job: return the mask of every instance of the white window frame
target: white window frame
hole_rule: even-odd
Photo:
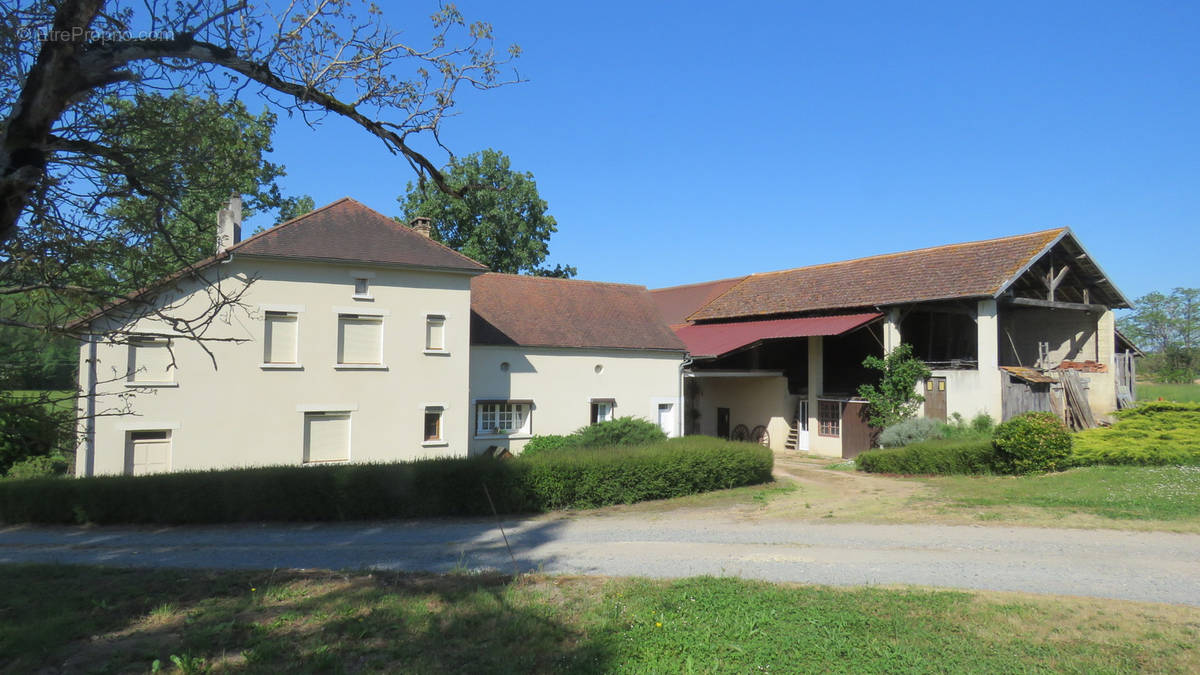
[[[474,403],[474,419],[475,437],[483,439],[526,438],[532,436],[532,413],[534,409],[533,401],[527,400],[479,399]],[[514,428],[505,428],[504,423],[511,424]],[[515,424],[518,418],[521,424]]]
[[[447,346],[447,330],[449,323],[449,315],[442,312],[429,312],[424,315],[425,323],[424,354],[438,356],[447,356],[451,354]],[[430,335],[430,329],[432,325],[439,322],[441,323],[442,337],[441,346],[438,347],[431,344]]]
[[[374,299],[371,290],[376,276],[375,272],[359,270],[353,270],[349,274],[352,280],[352,299],[359,301],[373,301]],[[359,282],[362,282],[363,289],[360,293],[359,286]]]
[[[683,433],[681,426],[681,413],[683,409],[682,402],[680,398],[676,396],[657,396],[650,399],[650,403],[654,416],[653,421],[657,426],[658,422],[659,406],[668,404],[672,406],[671,413],[671,430],[663,430],[669,438],[680,437]]]
[[[143,427],[123,429],[125,437],[125,453],[122,474],[127,476],[138,475],[154,475],[160,473],[170,473],[173,469],[173,455],[175,435],[174,431],[179,428],[177,424],[171,427],[147,428]],[[134,434],[163,434],[162,440],[166,440],[167,456],[166,465],[164,471],[145,474],[133,474],[134,459],[133,455],[135,439],[133,438]]]
[[[260,306],[263,317],[263,337],[264,343],[263,360],[259,365],[260,369],[267,370],[302,370],[303,368],[300,357],[300,316],[303,311],[303,306]],[[294,317],[295,329],[295,362],[273,362],[267,360],[266,344],[267,316],[269,314],[282,314]]]
[[[445,426],[447,418],[446,414],[447,406],[441,403],[429,403],[421,406],[422,416],[421,437],[422,435],[422,447],[444,447],[449,445]],[[437,439],[429,439],[425,438],[425,428],[426,416],[435,411],[439,415],[438,429],[439,433]]]
[[[339,370],[389,370],[384,360],[384,349],[386,333],[386,318],[390,313],[385,310],[373,310],[366,312],[354,307],[334,307],[335,321],[335,340],[334,369]],[[342,347],[342,318],[352,316],[359,319],[368,319],[379,322],[379,350],[378,363],[344,363],[340,362]]]
[[[323,409],[321,410],[301,410],[301,465],[306,466],[313,466],[348,463],[352,461],[353,411],[348,409]],[[308,430],[309,430],[309,417],[344,417],[346,421],[346,450],[344,459],[320,460],[312,460],[308,459],[309,447]]]
[[[163,344],[169,355],[173,356],[171,349],[172,340],[166,337],[143,335],[131,335],[128,339],[127,350],[127,373],[124,385],[130,388],[155,387],[177,387],[178,383],[174,380],[177,367],[173,363],[169,363],[166,369],[166,376],[170,379],[158,380],[137,380],[139,369],[137,355],[138,343],[146,343]]]
[[[589,425],[609,421],[616,419],[615,410],[616,406],[616,402],[614,398],[591,398],[589,401]],[[597,413],[595,421],[591,420],[592,407],[596,407]],[[601,415],[602,407],[607,410],[607,416]]]

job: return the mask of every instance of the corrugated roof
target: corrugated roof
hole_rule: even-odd
[[[749,276],[689,316],[695,321],[886,305],[946,299],[993,296],[1068,231],[1065,227],[1028,234],[917,250]]]
[[[689,316],[746,278],[745,276],[733,278],[664,288],[650,291],[651,295],[668,324],[673,325],[685,324]]]
[[[464,255],[414,231],[410,228],[350,198],[346,197],[290,221],[280,224],[229,248],[235,254],[419,267],[476,272],[486,271],[486,266]]]
[[[785,338],[839,335],[855,329],[881,317],[881,313],[861,313],[857,314],[758,321],[687,325],[676,327],[674,332],[685,344],[691,356],[699,358],[716,357],[763,340]]]
[[[670,350],[683,351],[684,347],[662,318],[648,291],[643,286],[491,273],[473,278],[471,284],[471,303],[472,309],[471,342],[477,345],[503,345]]]

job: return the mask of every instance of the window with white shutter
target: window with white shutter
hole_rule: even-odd
[[[338,323],[338,364],[351,365],[377,365],[382,363],[382,317],[353,314],[339,314]]]
[[[426,351],[445,351],[445,315],[431,315],[426,316]]]
[[[273,364],[297,364],[298,315],[294,312],[266,311],[265,316],[264,343],[264,363]]]
[[[174,369],[169,340],[164,338],[133,336],[129,340],[128,381],[137,384],[165,384],[173,382]]]
[[[304,414],[304,463],[341,462],[349,461],[350,432],[350,414],[346,412],[309,412]]]
[[[164,430],[142,430],[127,432],[126,441],[126,452],[125,471],[126,475],[145,475],[170,471],[171,447],[171,432]]]

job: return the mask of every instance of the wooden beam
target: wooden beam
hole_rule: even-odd
[[[1060,271],[1056,274],[1054,274],[1054,269],[1051,265],[1051,272],[1049,280],[1049,291],[1048,300],[1053,301],[1055,300],[1055,293],[1057,289],[1070,269],[1069,266],[1064,265]]]
[[[1101,305],[1056,301],[1042,300],[1030,298],[1013,297],[1004,299],[1004,303],[1012,305],[1035,307],[1053,309],[1060,309],[1075,310],[1093,312],[1100,312],[1104,311],[1105,307]]]

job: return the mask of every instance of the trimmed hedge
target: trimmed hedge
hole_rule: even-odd
[[[255,521],[323,521],[491,515],[484,489],[485,484],[499,513],[517,513],[597,506],[679,496],[770,481],[773,459],[770,450],[754,444],[732,443],[705,437],[687,437],[642,447],[572,451],[508,460],[481,457],[421,460],[407,463],[274,467],[180,473],[133,477],[120,476],[74,479],[52,478],[0,481],[0,521],[8,523],[201,524]]]
[[[970,440],[936,440],[913,444],[902,448],[870,450],[856,456],[856,466],[864,471],[874,473],[913,474],[990,474],[996,472],[997,452],[992,440],[983,439]]]
[[[1117,421],[1112,427],[1087,430],[1077,433],[1070,460],[1073,465],[1081,466],[1101,464],[1118,465],[1200,465],[1200,403],[1146,402],[1116,413]]]
[[[521,456],[527,457],[548,452],[588,448],[611,448],[621,446],[638,446],[667,441],[667,435],[655,424],[644,419],[632,417],[623,417],[582,427],[569,435],[534,435],[521,450]]]

